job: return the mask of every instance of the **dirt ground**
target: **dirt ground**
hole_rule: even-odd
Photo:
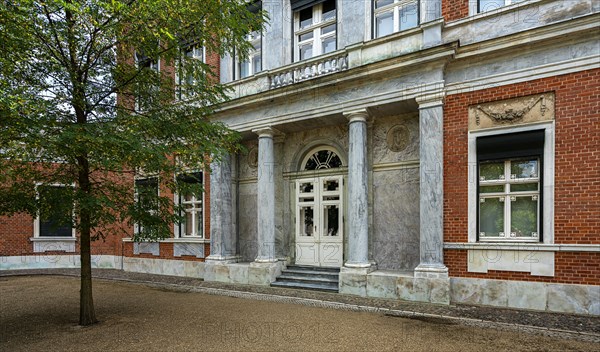
[[[561,339],[526,333],[471,327],[444,320],[421,321],[368,313],[362,313],[201,294],[169,291],[138,284],[95,280],[94,295],[97,315],[101,322],[91,327],[77,327],[79,278],[49,276],[0,278],[0,351],[428,351],[593,351],[598,350],[600,346],[581,341]]]

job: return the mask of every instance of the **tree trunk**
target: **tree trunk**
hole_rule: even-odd
[[[79,324],[83,326],[91,325],[97,322],[93,302],[91,263],[91,242],[90,209],[85,206],[80,207],[80,256],[81,276],[80,299],[80,315]],[[91,186],[89,178],[89,168],[87,158],[84,157],[79,160],[79,184],[81,191],[87,195],[91,195]]]
[[[93,301],[91,264],[91,260],[89,218],[88,216],[88,223],[87,230],[85,230],[85,226],[83,218],[81,221],[82,228],[80,238],[80,252],[81,274],[80,301],[80,313],[79,324],[83,326],[91,325],[97,322]]]

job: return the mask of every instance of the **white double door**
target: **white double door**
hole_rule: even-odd
[[[332,267],[341,267],[343,263],[343,213],[343,176],[325,176],[296,180],[296,264],[301,265]]]

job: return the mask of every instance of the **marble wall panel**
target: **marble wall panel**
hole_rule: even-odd
[[[239,228],[239,254],[243,261],[254,261],[258,253],[257,220],[257,183],[243,183],[239,185],[239,210],[238,214]]]
[[[413,270],[419,263],[419,168],[373,172],[373,183],[374,200],[373,209],[373,258],[377,263],[379,269],[400,270]]]

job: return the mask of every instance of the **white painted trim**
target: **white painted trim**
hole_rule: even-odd
[[[530,243],[467,243],[463,242],[459,243],[452,243],[446,242],[444,245],[444,249],[462,250],[500,250],[523,251],[536,251],[559,252],[600,252],[600,244],[560,244]]]
[[[543,219],[542,223],[543,231],[543,244],[554,244],[554,191],[555,161],[554,157],[555,153],[554,121],[545,121],[523,125],[519,125],[508,127],[493,128],[475,131],[470,131],[468,134],[468,236],[468,243],[476,243],[477,231],[477,187],[476,170],[477,164],[476,141],[478,137],[513,133],[541,129],[545,130],[543,173]]]

